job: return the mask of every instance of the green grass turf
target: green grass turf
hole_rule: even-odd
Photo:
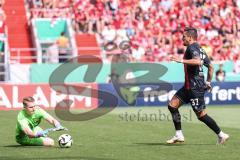
[[[148,107],[142,108],[122,108],[116,109],[110,113],[99,118],[93,120],[81,122],[71,122],[63,121],[62,124],[67,127],[70,131],[54,132],[49,135],[56,140],[58,136],[64,133],[68,133],[73,137],[74,143],[71,149],[60,149],[57,144],[55,147],[24,147],[20,146],[16,143],[14,138],[15,134],[15,127],[17,111],[0,111],[0,131],[1,135],[0,140],[0,159],[13,160],[11,159],[28,160],[33,160],[37,159],[41,160],[52,159],[60,160],[64,159],[73,160],[153,160],[204,160],[240,160],[240,150],[240,106],[235,106],[215,107],[208,107],[208,112],[219,124],[225,132],[229,133],[232,136],[225,146],[216,146],[216,135],[204,125],[197,120],[194,114],[189,107],[182,107],[180,111],[185,116],[183,124],[183,128],[186,140],[184,144],[165,145],[166,139],[170,138],[174,133],[172,122],[166,118],[159,119],[159,111],[166,116],[170,114],[165,107],[153,108]],[[150,114],[156,114],[158,120],[149,118]],[[138,115],[140,111],[140,118],[133,118],[134,115]],[[45,122],[42,126],[49,127]],[[53,115],[55,113],[49,112]],[[132,117],[130,120],[130,114]],[[146,114],[148,119],[146,120]]]

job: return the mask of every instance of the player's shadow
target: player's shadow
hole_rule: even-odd
[[[177,143],[173,144],[161,143],[133,143],[134,145],[145,146],[184,146],[182,145],[187,146],[194,145],[194,146],[198,145],[202,146],[207,145],[205,146],[212,145],[216,145],[214,144],[195,144],[197,143],[193,144],[191,143],[192,144],[186,143]]]
[[[12,148],[23,147],[25,146],[19,145],[5,145],[7,146],[3,146],[3,147]]]

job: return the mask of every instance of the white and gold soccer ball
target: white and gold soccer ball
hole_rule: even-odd
[[[72,146],[73,142],[72,137],[68,134],[62,134],[58,139],[58,143],[61,148],[70,148]]]

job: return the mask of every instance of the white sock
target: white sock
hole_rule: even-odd
[[[223,137],[224,135],[224,134],[221,130],[220,133],[218,135],[219,137]]]
[[[183,135],[182,130],[176,130],[176,136],[178,137],[180,137],[178,136],[183,137]]]

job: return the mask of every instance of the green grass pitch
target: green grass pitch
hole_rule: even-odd
[[[56,140],[62,133],[68,133],[73,137],[74,143],[72,147],[67,149],[63,149],[59,148],[57,142],[55,147],[24,147],[17,145],[14,138],[15,134],[15,128],[17,111],[0,111],[0,131],[1,135],[0,140],[0,160],[11,160],[15,159],[22,160],[60,160],[64,159],[69,160],[176,160],[227,160],[240,160],[240,106],[209,106],[207,110],[209,114],[215,119],[224,131],[230,134],[230,138],[226,145],[218,146],[215,144],[217,139],[214,133],[203,124],[198,121],[190,107],[181,107],[180,112],[184,115],[182,124],[186,142],[181,144],[168,145],[164,142],[174,134],[173,124],[168,117],[170,115],[166,107],[122,108],[116,109],[108,114],[93,120],[80,122],[72,122],[62,121],[62,124],[67,127],[70,131],[53,132],[49,135]],[[43,127],[51,127],[43,122]],[[54,116],[54,112],[49,112]]]

